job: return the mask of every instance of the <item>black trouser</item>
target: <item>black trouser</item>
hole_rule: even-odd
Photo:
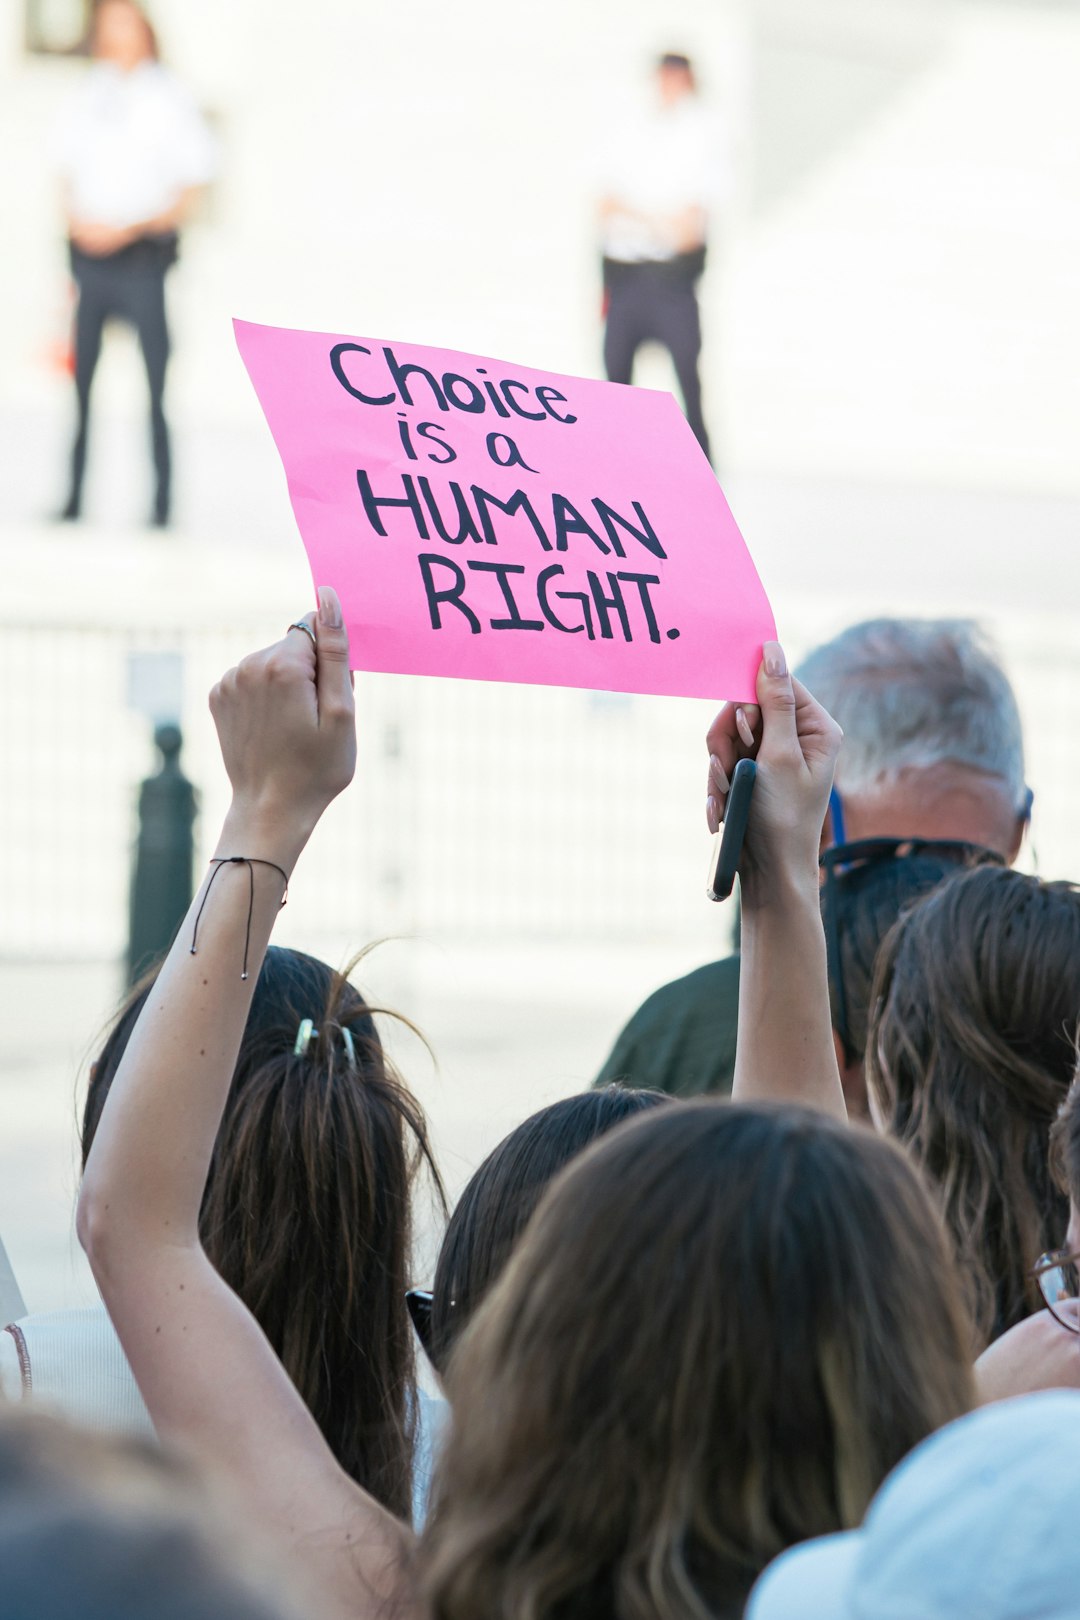
[[[645,342],[658,342],[670,352],[683,398],[686,417],[706,456],[710,455],[709,441],[703,418],[698,363],[701,346],[700,320],[695,283],[705,260],[702,252],[667,262],[624,263],[604,260],[604,275],[607,298],[607,317],[604,341],[604,363],[609,381],[631,383],[636,350]]]
[[[176,255],[176,239],[172,237],[137,241],[118,253],[102,257],[89,256],[71,244],[69,260],[78,291],[75,325],[75,380],[78,410],[77,434],[73,445],[69,513],[77,516],[81,501],[87,449],[91,385],[99,356],[104,325],[109,318],[122,319],[136,328],[144,358],[150,394],[151,441],[156,483],[153,515],[161,521],[168,518],[171,492],[171,461],[169,435],[163,405],[169,342],[164,295],[165,275]]]

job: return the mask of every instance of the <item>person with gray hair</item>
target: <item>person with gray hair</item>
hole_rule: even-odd
[[[845,734],[837,769],[832,816],[841,825],[828,828],[828,842],[890,836],[964,840],[996,851],[1011,865],[1019,851],[1032,803],[1025,779],[1021,722],[1014,693],[998,658],[978,624],[968,619],[878,619],[856,624],[810,653],[796,673],[839,723]]]
[[[859,860],[917,853],[940,857],[954,848],[959,871],[968,845],[1011,864],[1019,853],[1031,808],[1031,794],[1025,783],[1021,719],[1012,686],[989,639],[974,621],[962,619],[878,618],[853,625],[810,653],[796,672],[845,732],[821,847],[860,845]],[[635,1012],[618,1037],[595,1083],[649,1087],[682,1096],[730,1092],[734,1068],[740,958],[734,955],[702,967],[652,993]],[[830,978],[834,991],[847,950],[844,925],[858,921],[861,952],[896,919],[882,914],[879,884],[847,884],[847,888],[874,895],[873,916],[841,918],[830,948]],[[841,1027],[837,1035],[838,1059],[852,1113],[865,1109],[861,1051],[851,1050]],[[925,890],[925,881],[915,882],[924,861],[898,872],[894,886],[898,910]],[[856,979],[869,985],[872,959]],[[849,1005],[843,1025],[861,1022]]]

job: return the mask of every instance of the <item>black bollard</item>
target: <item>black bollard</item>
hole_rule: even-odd
[[[163,759],[158,773],[142,782],[139,798],[139,825],[131,890],[127,975],[129,985],[166,953],[191,902],[193,890],[193,831],[197,805],[196,790],[183,774],[179,761],[182,744],[181,728],[173,723],[156,726],[154,739]]]

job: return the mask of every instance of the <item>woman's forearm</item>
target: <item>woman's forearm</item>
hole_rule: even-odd
[[[144,1006],[108,1095],[90,1152],[79,1209],[79,1230],[132,1370],[161,1437],[179,1440],[233,1480],[239,1496],[310,1572],[315,1595],[310,1612],[345,1616],[408,1612],[408,1534],[342,1471],[251,1312],[211,1266],[198,1238],[199,1205],[255,986],[286,881],[305,843],[327,804],[350,782],[355,764],[355,731],[348,642],[336,594],[322,586],[319,617],[306,616],[272,647],[251,655],[219,681],[209,700],[234,796],[212,867]]]
[[[285,885],[275,866],[290,874],[308,834],[303,828],[234,807],[226,822],[215,854],[257,856],[275,865],[230,863],[210,868],[153,987],[115,1077],[90,1156],[79,1205],[79,1231],[95,1265],[107,1265],[109,1253],[128,1242],[191,1243],[197,1241],[199,1208],[213,1147],[240,1046],[254,988]],[[240,976],[247,941],[248,978]],[[200,908],[196,953],[190,949]]]
[[[832,1036],[825,942],[820,915],[816,864],[806,863],[806,869],[771,877],[767,885],[756,878],[744,886],[743,899],[737,1058],[732,1097],[743,1102],[775,1101],[797,1104],[847,1118]]]
[[[818,899],[818,843],[842,735],[834,720],[790,672],[780,643],[766,641],[757,678],[754,720],[742,705],[727,705],[710,727],[707,820],[714,833],[737,761],[756,753],[757,774],[741,864],[742,936],[737,1056],[732,1095],[741,1102],[774,1101],[801,1104],[847,1119],[832,1035],[825,944]],[[756,724],[761,726],[760,743],[755,742]]]
[[[79,1233],[99,1277],[119,1250],[145,1258],[164,1244],[196,1245],[199,1208],[215,1139],[237,1058],[253,991],[289,875],[327,804],[352,780],[356,746],[348,642],[338,597],[329,587],[321,587],[318,629],[312,614],[271,647],[250,655],[216,685],[209,699],[234,797],[215,854],[225,862],[212,865],[143,1008],[111,1087],[88,1160],[79,1207]],[[230,857],[252,857],[235,865]]]

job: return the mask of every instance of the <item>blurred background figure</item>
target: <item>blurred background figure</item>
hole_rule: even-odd
[[[605,192],[600,202],[605,310],[604,364],[609,381],[631,383],[635,356],[642,343],[657,342],[671,353],[689,423],[707,456],[711,450],[703,416],[698,362],[702,338],[696,286],[704,269],[711,203],[722,198],[727,171],[718,125],[699,97],[692,63],[685,54],[665,53],[656,68],[656,95],[651,105],[614,132],[604,167]]]
[[[106,321],[119,318],[136,328],[147,372],[155,485],[151,521],[158,528],[168,525],[171,505],[171,456],[163,393],[170,345],[165,308],[165,276],[178,254],[178,234],[199,189],[211,179],[214,168],[213,141],[191,97],[159,61],[157,37],[147,15],[134,0],[99,0],[92,17],[91,48],[95,64],[70,104],[58,135],[58,149],[72,272],[77,288],[74,367],[78,414],[69,493],[60,517],[71,522],[81,516],[89,421],[90,394]]]

